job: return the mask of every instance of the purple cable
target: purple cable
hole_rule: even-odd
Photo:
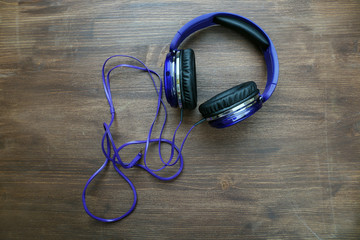
[[[105,161],[101,167],[90,177],[85,186],[83,191],[82,198],[83,205],[85,210],[88,215],[97,220],[104,222],[114,222],[123,219],[134,211],[137,201],[137,193],[135,187],[129,178],[121,171],[117,165],[119,165],[125,169],[131,168],[135,166],[143,169],[160,180],[166,181],[174,179],[179,176],[184,167],[183,157],[181,153],[187,138],[194,127],[203,122],[206,119],[203,119],[194,124],[187,133],[182,143],[180,148],[176,146],[175,141],[176,134],[182,122],[183,112],[181,108],[181,117],[180,122],[175,131],[172,140],[162,138],[162,136],[167,119],[167,112],[166,107],[162,99],[162,81],[160,76],[154,71],[150,69],[140,60],[134,57],[126,55],[115,55],[106,59],[102,68],[102,77],[105,94],[110,107],[111,119],[109,124],[103,122],[103,125],[105,132],[102,138],[102,150],[105,157]],[[158,96],[157,110],[156,111],[155,117],[150,127],[147,138],[146,140],[141,140],[131,141],[124,144],[117,148],[113,139],[110,129],[115,117],[115,109],[113,103],[110,85],[110,73],[114,70],[121,67],[123,67],[146,71],[149,75],[152,81],[156,92]],[[121,177],[123,177],[132,189],[134,198],[133,203],[129,210],[120,217],[109,219],[98,217],[91,213],[86,204],[86,191],[89,185],[93,180],[105,167],[109,162],[111,161],[115,169]],[[163,166],[158,169],[150,169],[147,165],[146,159],[148,151],[149,144],[157,141],[159,148],[159,157],[163,164]],[[145,150],[144,154],[140,151],[130,163],[123,162],[119,154],[120,150],[132,144],[145,144]],[[135,60],[143,66],[143,67],[125,64],[117,65],[109,70],[105,77],[105,67],[108,61],[116,57],[130,58]],[[152,132],[161,107],[163,106],[165,113],[164,121],[161,129],[159,138],[151,139]],[[169,166],[173,166],[178,163],[179,161],[179,168],[177,172],[171,176],[167,177],[162,177],[155,173],[160,171]],[[161,143],[171,144],[171,153],[169,159],[165,162],[161,153]],[[154,79],[152,75],[156,75],[160,82],[159,91]],[[179,154],[173,163],[175,149]],[[139,160],[143,157],[144,164],[139,164]]]

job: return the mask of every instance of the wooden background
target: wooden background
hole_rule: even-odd
[[[0,0],[0,239],[360,239],[360,97],[360,1],[284,1],[217,1],[213,0],[185,1],[157,0],[153,1],[107,0],[102,1],[48,0],[18,1]],[[240,124],[221,130],[212,128],[206,123],[199,125],[191,134],[184,148],[185,170],[175,181],[163,183],[138,168],[124,171],[137,187],[139,198],[135,212],[121,222],[106,224],[95,221],[86,214],[81,203],[82,190],[88,178],[104,161],[100,145],[103,130],[102,123],[111,120],[101,81],[101,68],[105,59],[114,54],[128,54],[138,57],[155,70],[162,73],[164,59],[173,36],[181,26],[198,15],[215,11],[229,11],[245,16],[256,22],[269,34],[277,49],[280,65],[279,84],[273,96],[258,113]],[[196,52],[199,103],[238,83],[251,80],[256,81],[261,92],[265,86],[266,71],[263,58],[254,46],[241,36],[223,27],[212,27],[190,37],[181,47],[192,47]],[[156,96],[150,81],[144,73],[132,70],[122,70],[112,74],[112,86],[117,115],[112,131],[118,146],[128,141],[145,138],[155,112]],[[103,217],[115,217],[125,212],[132,203],[131,191],[110,165],[88,189],[88,207],[96,214]],[[188,130],[202,116],[196,111],[185,112],[184,122],[177,137],[178,145]],[[167,106],[169,114],[165,137],[170,138],[179,120],[179,110]],[[141,148],[131,147],[122,153],[124,160],[130,161]],[[151,166],[159,166],[155,145],[151,152]],[[115,60],[112,64],[133,63],[127,60]],[[159,132],[160,124],[156,124],[155,134]]]

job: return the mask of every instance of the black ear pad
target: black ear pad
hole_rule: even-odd
[[[197,104],[197,91],[196,76],[195,55],[193,50],[191,49],[186,49],[184,50],[180,50],[180,60],[181,64],[180,68],[181,88],[181,93],[183,108],[192,110],[192,109],[196,108]]]
[[[217,115],[232,108],[237,105],[242,103],[259,93],[255,82],[249,81],[236,86],[229,89],[219,94],[218,94],[199,106],[199,110],[203,117],[206,118],[212,117]]]

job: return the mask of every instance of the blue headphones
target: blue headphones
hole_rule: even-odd
[[[103,122],[104,132],[101,145],[105,160],[103,164],[88,180],[83,190],[82,199],[85,211],[94,219],[104,222],[113,222],[121,220],[132,213],[137,203],[137,194],[134,183],[121,171],[135,167],[143,169],[160,180],[165,181],[173,180],[180,175],[184,166],[182,151],[187,138],[194,127],[207,120],[211,126],[218,128],[228,127],[247,118],[260,109],[262,105],[271,95],[275,89],[277,82],[279,69],[276,51],[270,39],[262,29],[250,20],[235,14],[218,12],[202,15],[185,24],[177,33],[171,43],[170,50],[166,57],[164,69],[164,81],[166,98],[172,107],[180,107],[181,111],[179,125],[175,130],[172,140],[164,139],[162,135],[167,117],[167,111],[162,98],[162,82],[159,74],[149,68],[140,60],[134,57],[126,55],[115,55],[108,58],[104,63],[102,70],[102,78],[105,94],[109,104],[111,117],[110,124]],[[192,126],[184,138],[180,148],[175,143],[175,137],[182,121],[183,109],[194,109],[197,105],[197,95],[194,51],[190,49],[181,50],[177,49],[184,39],[196,31],[217,24],[231,28],[243,34],[260,47],[264,54],[267,67],[267,83],[264,91],[261,95],[254,81],[243,83],[213,97],[199,106],[199,110],[204,117]],[[150,126],[146,140],[131,141],[117,147],[112,136],[110,129],[115,119],[115,110],[110,87],[110,73],[119,68],[129,68],[141,70],[147,73],[152,81],[158,97],[156,114]],[[131,187],[133,194],[133,203],[128,211],[117,217],[111,219],[95,216],[86,205],[86,194],[88,186],[94,179],[111,162],[118,173]],[[148,149],[151,143],[157,143],[159,150],[159,157],[163,165],[157,169],[150,168],[147,163]],[[145,145],[144,154],[142,150],[129,162],[123,161],[120,156],[120,151],[128,145]],[[107,62],[114,58],[128,58],[137,61],[137,65],[119,64],[109,70],[105,69]],[[157,120],[161,107],[163,107],[165,115],[163,124],[158,138],[152,138],[154,124]],[[160,145],[165,143],[171,145],[171,153],[168,159],[162,157]],[[167,177],[158,174],[161,170],[174,166],[179,169],[172,175]],[[154,77],[161,81],[158,89]]]
[[[195,63],[195,55],[193,49],[178,49],[179,45],[189,36],[193,33],[204,28],[215,25],[220,25],[234,30],[244,35],[258,46],[263,52],[267,68],[267,83],[264,91],[261,95],[258,89],[256,83],[252,81],[246,82],[231,88],[211,98],[199,106],[199,110],[203,117],[208,121],[211,126],[218,128],[223,128],[231,126],[247,118],[252,115],[262,107],[262,103],[268,100],[274,91],[278,81],[279,65],[276,51],[272,42],[266,33],[256,24],[248,19],[236,14],[223,12],[216,12],[200,16],[188,22],[177,32],[170,45],[170,51],[166,57],[164,67],[164,83],[166,99],[172,107],[178,107],[181,109],[195,109],[197,104],[196,68]]]

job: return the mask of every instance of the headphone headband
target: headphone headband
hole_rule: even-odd
[[[236,14],[224,12],[215,12],[202,15],[186,23],[175,35],[170,45],[170,52],[175,51],[184,40],[193,33],[204,28],[219,24],[220,25],[230,28],[246,36],[259,47],[263,52],[267,68],[267,81],[265,89],[261,96],[264,103],[270,97],[274,91],[277,84],[279,71],[279,66],[277,54],[274,46],[271,40],[265,32],[257,24],[246,18]]]

